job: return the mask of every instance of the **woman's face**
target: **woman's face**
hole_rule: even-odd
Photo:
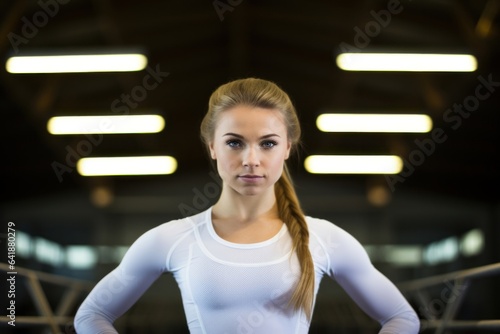
[[[287,131],[280,112],[274,109],[267,109],[241,105],[220,113],[213,140],[209,145],[211,157],[217,161],[217,168],[225,187],[229,187],[241,195],[257,195],[265,191],[274,190],[273,186],[281,176],[285,160],[288,158],[291,146],[287,136]]]

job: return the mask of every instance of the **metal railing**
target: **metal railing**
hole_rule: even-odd
[[[37,316],[27,316],[15,315],[15,321],[16,327],[27,326],[41,326],[47,328],[52,333],[62,333],[61,327],[65,327],[72,326],[73,318],[72,313],[83,292],[87,292],[91,290],[95,283],[42,272],[19,267],[15,266],[16,278],[22,278],[25,282],[27,286],[29,294],[38,314]],[[64,293],[55,310],[53,310],[42,287],[41,282],[49,283],[65,289]],[[8,263],[0,263],[0,270],[10,272]],[[3,327],[11,320],[5,316],[0,318],[0,323]]]
[[[399,289],[411,300],[416,303],[420,310],[425,310],[427,306],[433,304],[428,290],[434,287],[445,286],[440,295],[440,299],[445,307],[440,318],[430,313],[419,314],[425,319],[421,320],[422,330],[434,329],[436,334],[442,334],[449,330],[475,330],[500,332],[500,319],[488,320],[463,320],[455,319],[458,311],[473,280],[500,274],[500,262],[489,265],[410,281],[398,285]],[[16,275],[25,278],[29,293],[39,316],[16,316],[16,326],[42,326],[48,329],[52,333],[61,333],[61,327],[72,325],[73,319],[72,313],[83,292],[89,292],[93,287],[95,283],[42,272],[16,267]],[[64,288],[65,292],[54,311],[51,307],[40,282],[53,284]],[[9,272],[9,265],[0,262],[0,270]],[[4,325],[9,322],[9,317],[3,317],[0,324]]]
[[[442,334],[449,330],[486,330],[500,332],[500,319],[490,320],[462,320],[456,319],[457,314],[464,300],[466,294],[473,280],[483,278],[500,274],[500,263],[493,264],[454,272],[410,281],[398,285],[401,291],[418,305],[419,309],[424,311],[420,316],[425,318],[421,320],[421,326],[422,330],[434,329],[436,334]],[[424,312],[432,304],[438,302],[444,307],[441,318],[431,312]],[[438,287],[443,284],[445,287],[440,294],[439,299],[431,299],[427,290]]]

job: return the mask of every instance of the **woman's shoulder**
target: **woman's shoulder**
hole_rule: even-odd
[[[316,217],[308,216],[306,214],[305,218],[308,225],[309,230],[313,232],[329,231],[333,231],[339,229],[340,229],[337,225],[330,221],[325,219]]]
[[[316,238],[319,240],[323,240],[323,243],[326,239],[330,243],[334,242],[335,244],[344,243],[357,243],[357,240],[347,231],[341,227],[334,223],[326,219],[308,216],[306,216],[306,221],[308,225],[309,231],[313,239]]]
[[[369,259],[364,248],[358,240],[351,234],[347,231],[333,223],[325,219],[310,217],[306,217],[310,233],[310,245],[313,254],[324,254],[318,258],[327,258],[328,262],[326,266],[326,271],[331,272],[341,273],[351,269],[365,266],[369,263]],[[322,252],[319,251],[321,248]]]
[[[155,268],[160,271],[169,270],[169,266],[165,267],[170,254],[184,241],[189,240],[185,238],[194,238],[194,231],[197,226],[205,221],[206,212],[202,212],[190,216],[168,221],[148,230],[136,239],[127,252],[121,263],[128,266]],[[148,258],[148,261],[143,260]]]
[[[181,233],[189,231],[198,226],[206,222],[207,216],[209,209],[201,212],[193,214],[193,215],[185,217],[173,219],[166,222],[154,228],[157,232],[166,233],[170,235],[178,233]]]

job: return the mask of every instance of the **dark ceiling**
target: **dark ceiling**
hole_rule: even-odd
[[[431,134],[343,134],[321,133],[315,126],[316,116],[325,111],[370,112],[426,112],[433,118],[435,128],[442,128],[447,138],[443,143],[436,143],[433,151],[400,182],[396,188],[490,201],[498,201],[498,118],[500,70],[499,0],[340,1],[207,1],[53,0],[44,10],[43,1],[10,1],[1,2],[0,51],[5,60],[9,55],[44,50],[70,50],[108,48],[141,48],[147,52],[150,68],[164,73],[157,88],[149,91],[144,99],[118,111],[113,103],[142,83],[147,71],[131,73],[14,75],[0,69],[0,103],[3,115],[2,132],[5,156],[1,167],[8,191],[2,191],[2,201],[33,198],[70,189],[83,189],[105,184],[119,190],[142,183],[170,182],[181,177],[208,170],[209,165],[198,135],[199,124],[205,112],[209,95],[219,85],[231,79],[252,76],[273,80],[289,93],[296,105],[303,125],[303,150],[292,166],[296,175],[325,183],[339,181],[358,184],[386,181],[366,176],[307,176],[302,166],[303,159],[309,154],[399,154],[406,160],[417,157],[415,151],[422,151],[414,140],[430,142]],[[374,73],[342,71],[336,66],[334,56],[342,49],[341,45],[356,47],[358,51],[386,51],[469,52],[478,58],[478,70],[472,73]],[[84,136],[50,136],[46,129],[47,120],[53,115],[73,115],[122,113],[139,114],[152,110],[160,112],[166,120],[166,129],[159,134],[133,135],[107,135],[85,152],[82,142],[89,140]],[[170,176],[84,178],[75,171],[64,173],[60,180],[53,168],[54,161],[70,167],[67,160],[69,151],[79,149],[83,156],[106,156],[166,154],[174,156],[179,162],[178,172]],[[483,79],[492,81],[492,95],[479,101],[470,114],[451,122],[443,117],[454,104],[471,103]],[[360,37],[359,31],[367,33],[367,38]],[[33,31],[28,26],[37,23]]]

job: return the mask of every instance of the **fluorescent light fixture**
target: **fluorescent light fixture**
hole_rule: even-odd
[[[402,170],[403,164],[402,160],[398,156],[390,155],[313,155],[306,158],[304,162],[305,169],[310,173],[317,174],[397,174]]]
[[[385,261],[397,266],[417,266],[422,264],[422,247],[417,245],[386,245],[382,247]]]
[[[424,249],[423,256],[424,263],[432,265],[442,263],[451,262],[457,258],[459,254],[459,243],[457,238],[453,236],[430,244]]]
[[[55,135],[78,134],[101,134],[134,133],[157,133],[163,130],[165,123],[163,117],[159,115],[134,115],[118,116],[114,115],[112,116],[68,116],[54,117],[50,118],[47,124],[48,132]]]
[[[323,114],[318,117],[316,122],[317,126],[321,131],[328,132],[370,132],[423,133],[429,132],[432,128],[432,121],[430,117],[426,115],[414,114],[358,114],[337,113],[333,114]]]
[[[382,53],[344,53],[337,56],[336,61],[339,68],[348,71],[399,71],[422,72],[474,72],[477,68],[477,61],[474,56],[466,54],[444,54]]]
[[[17,56],[9,58],[6,63],[6,70],[10,73],[71,73],[94,72],[126,72],[143,70],[147,65],[147,57],[142,54],[89,54],[87,55],[51,55],[29,56]]]
[[[95,248],[90,246],[75,245],[71,245],[66,247],[66,263],[69,268],[76,269],[89,269],[93,267],[98,263],[98,257]]]
[[[37,260],[43,263],[50,264],[54,266],[60,266],[64,261],[64,250],[61,245],[43,238],[38,237],[34,241],[34,254]]]
[[[172,174],[177,168],[177,162],[175,158],[168,156],[142,156],[140,157],[112,157],[84,158],[80,159],[77,164],[77,171],[83,176],[94,176],[117,175],[155,175]]]
[[[484,235],[481,229],[473,229],[465,234],[460,241],[460,250],[464,256],[471,256],[475,255],[480,254],[484,247]]]
[[[369,256],[372,261],[389,263],[395,266],[404,267],[416,267],[422,264],[423,247],[420,245],[364,245],[364,247]]]
[[[32,252],[32,246],[33,244],[32,239],[30,235],[21,231],[15,231],[17,232],[16,237],[16,251],[17,255],[22,256],[20,257],[28,258],[31,256]]]

